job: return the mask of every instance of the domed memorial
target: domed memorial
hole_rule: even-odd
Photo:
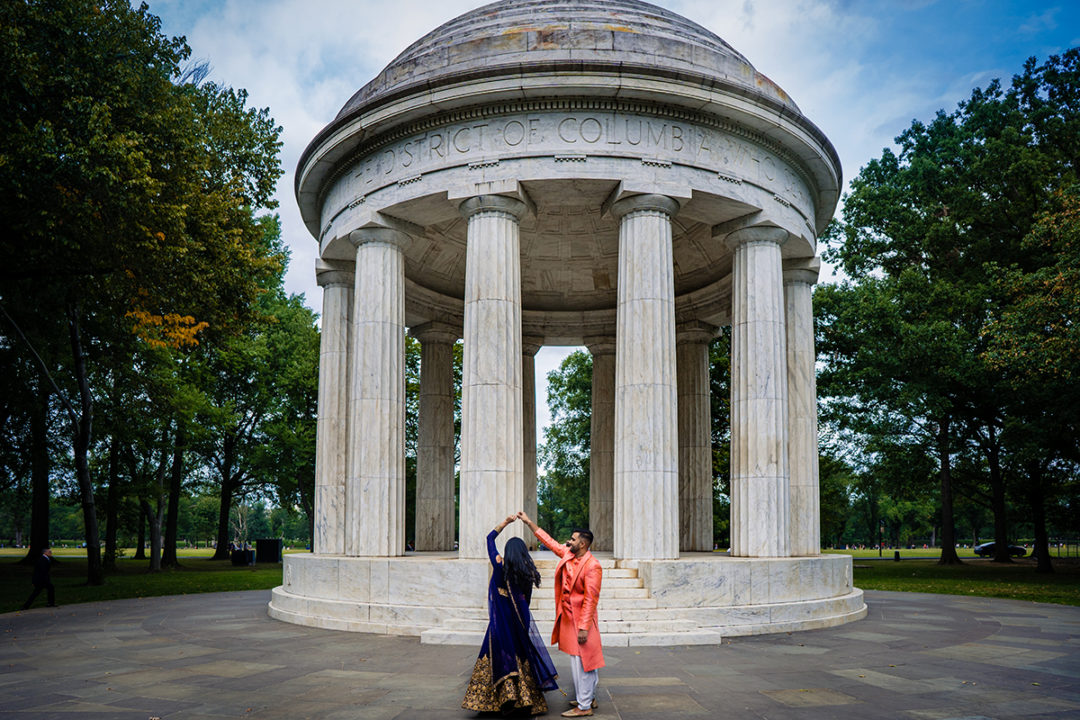
[[[850,557],[820,554],[817,466],[817,429],[811,289],[817,278],[816,239],[835,211],[842,173],[835,149],[785,92],[718,36],[670,11],[636,0],[507,0],[469,11],[419,39],[355,94],[304,151],[296,175],[296,195],[306,224],[321,248],[316,271],[324,296],[320,373],[314,554],[285,556],[284,584],[273,591],[270,615],[290,622],[350,630],[420,635],[424,642],[479,642],[485,626],[486,534],[498,521],[522,508],[535,516],[536,480],[534,355],[542,345],[586,345],[593,357],[589,522],[606,576],[598,611],[605,644],[714,643],[722,636],[825,627],[865,616],[862,592],[852,586]],[[731,550],[713,553],[708,344],[725,324],[731,326]],[[404,333],[422,343],[414,552],[405,546]],[[463,339],[459,495],[455,497],[452,345]],[[554,617],[551,599],[537,595],[539,619]],[[534,540],[519,522],[502,535]],[[555,565],[537,552],[538,566]]]

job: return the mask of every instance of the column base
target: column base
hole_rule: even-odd
[[[862,591],[852,587],[851,556],[827,555],[798,558],[733,558],[721,553],[690,553],[677,560],[615,561],[609,553],[596,553],[605,573],[598,611],[602,640],[605,646],[718,644],[723,637],[810,630],[839,625],[866,617]],[[458,559],[455,553],[413,553],[397,558],[366,558],[320,555],[285,555],[283,585],[273,589],[269,615],[283,621],[320,628],[381,634],[419,636],[424,644],[480,645],[487,625],[486,595],[489,571],[488,560]],[[553,577],[556,560],[548,551],[532,554],[544,581],[533,599],[533,615],[543,635],[554,622]]]

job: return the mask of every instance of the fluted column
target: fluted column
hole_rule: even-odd
[[[781,259],[781,246],[788,236],[784,229],[770,227],[757,227],[739,230],[727,236],[726,242],[734,254],[734,280],[732,290],[731,419],[731,551],[734,556],[757,557],[784,557],[789,555],[789,482],[787,460],[787,366]]]
[[[820,269],[820,262],[816,257],[785,261],[783,270],[786,326],[789,424],[788,458],[790,477],[790,550],[792,556],[820,555],[820,517],[817,408],[815,363],[816,359],[812,302],[812,285],[816,283]]]
[[[617,201],[610,210],[620,221],[617,299],[614,464],[613,550],[617,559],[666,559],[678,557],[678,484],[674,286],[671,218],[679,208],[677,201],[661,195],[640,195]]]
[[[679,482],[679,505],[680,551],[711,551],[713,547],[713,501],[709,359],[709,343],[716,335],[717,327],[700,321],[692,321],[676,327],[678,392]]]
[[[347,449],[348,407],[349,330],[354,273],[319,259],[316,264],[317,283],[323,288],[323,307],[321,327],[316,450],[314,548],[315,553],[339,555],[345,553]]]
[[[346,554],[362,556],[395,556],[404,554],[405,519],[404,426],[404,268],[402,245],[408,238],[402,233],[382,228],[353,231],[351,239],[356,245],[356,273],[353,309],[352,372],[350,391],[350,440],[348,481],[346,491],[347,513]]]
[[[616,345],[614,337],[586,337],[585,344],[592,356],[592,376],[590,436],[589,526],[594,535],[593,549],[600,551],[611,551],[613,547],[614,439],[615,419],[615,407]]]
[[[444,551],[453,549],[455,524],[453,345],[460,333],[456,328],[437,322],[430,322],[410,328],[410,334],[421,342],[419,413],[418,423],[415,533],[417,551]]]
[[[535,356],[543,344],[543,337],[525,337],[522,342],[522,388],[523,410],[523,508],[530,517],[537,518],[537,456],[536,433],[536,401]],[[527,545],[532,549],[536,549],[536,537],[525,537]]]
[[[519,221],[527,209],[522,201],[502,196],[478,196],[465,201],[459,209],[468,220],[465,282],[460,493],[459,558],[486,558],[485,537],[496,522],[523,508],[523,454],[522,365]],[[515,524],[500,536],[500,544],[513,534],[524,537],[521,523]]]

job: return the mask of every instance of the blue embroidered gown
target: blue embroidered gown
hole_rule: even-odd
[[[523,590],[510,584],[497,557],[495,542],[498,532],[494,530],[486,537],[492,572],[488,593],[489,624],[462,705],[466,709],[482,712],[528,711],[532,715],[545,714],[548,708],[542,692],[557,689],[555,668],[533,621],[529,607],[532,591],[531,585]]]

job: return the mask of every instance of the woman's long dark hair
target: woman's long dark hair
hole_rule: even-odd
[[[523,540],[517,537],[511,537],[506,543],[503,553],[503,566],[507,579],[515,588],[524,593],[529,592],[531,584],[540,587],[541,577]]]

